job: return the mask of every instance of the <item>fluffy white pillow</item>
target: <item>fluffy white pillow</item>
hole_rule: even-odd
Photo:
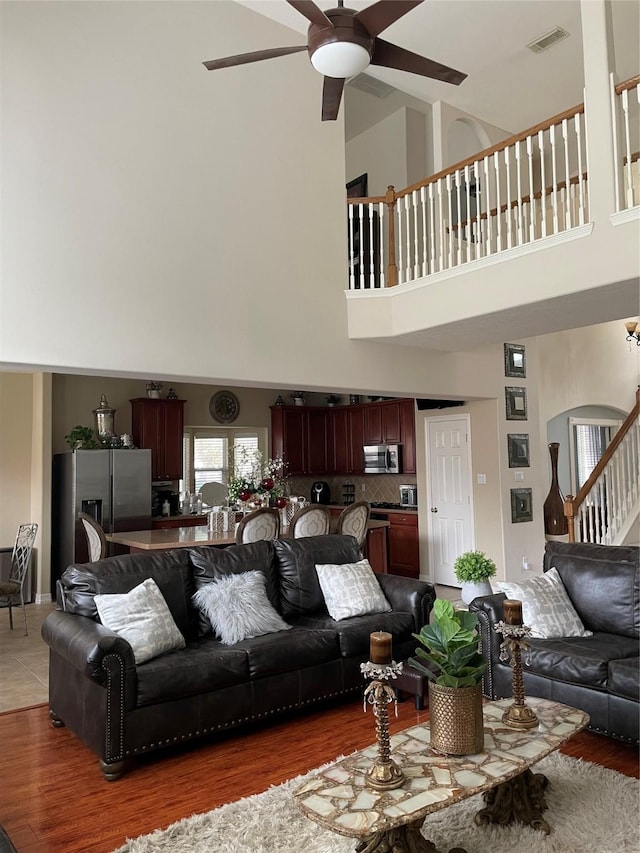
[[[285,622],[271,604],[266,594],[266,578],[261,571],[248,571],[242,573],[230,574],[205,585],[193,595],[193,601],[209,620],[214,631],[224,644],[231,645],[242,640],[288,629],[292,627]]]
[[[591,636],[592,632],[586,630],[567,593],[556,569],[552,568],[544,574],[524,582],[498,582],[494,584],[498,591],[505,592],[509,599],[521,600],[522,604],[524,625],[531,627],[531,636],[537,638],[554,638]]]
[[[136,664],[140,664],[167,652],[185,647],[185,640],[174,620],[162,593],[153,579],[149,578],[125,594],[99,594],[94,597],[97,610],[102,624],[126,639],[132,647]]]
[[[331,617],[337,621],[356,616],[374,613],[390,612],[392,608],[383,593],[368,560],[364,559],[352,564],[316,564],[316,571],[327,609]]]

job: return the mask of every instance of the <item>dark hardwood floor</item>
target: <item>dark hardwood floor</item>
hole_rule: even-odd
[[[2,747],[2,766],[0,770],[0,821],[20,853],[109,853],[130,838],[158,829],[190,814],[205,812],[223,804],[256,793],[375,741],[374,723],[371,713],[363,714],[361,701],[321,709],[184,748],[161,752],[132,763],[130,771],[119,782],[103,782],[95,755],[64,727],[55,729],[49,725],[47,705],[0,715],[0,743]],[[638,749],[585,731],[572,739],[561,751],[638,778]],[[415,711],[411,700],[399,704],[399,716],[390,723],[394,731],[428,719],[428,713]]]

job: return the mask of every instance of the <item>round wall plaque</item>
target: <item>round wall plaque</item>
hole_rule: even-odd
[[[232,392],[225,390],[218,392],[211,397],[209,404],[209,410],[213,419],[220,423],[230,423],[236,420],[239,414],[240,408],[238,399]]]

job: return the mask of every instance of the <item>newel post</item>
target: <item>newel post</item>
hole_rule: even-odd
[[[388,209],[388,253],[387,276],[387,286],[395,286],[398,282],[398,277],[396,261],[395,232],[395,217],[396,195],[393,185],[388,185],[385,201]]]
[[[564,514],[567,520],[568,526],[568,541],[571,543],[575,542],[575,530],[574,497],[571,495],[567,495],[564,504]]]

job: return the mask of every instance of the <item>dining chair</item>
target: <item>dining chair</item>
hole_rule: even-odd
[[[347,506],[342,512],[338,518],[337,527],[337,533],[350,535],[356,538],[359,546],[362,547],[366,538],[367,530],[367,526],[370,514],[370,502],[360,501]]]
[[[255,510],[249,513],[239,522],[235,537],[236,544],[246,544],[263,540],[272,540],[278,538],[280,531],[280,515],[276,509],[263,507]]]
[[[91,516],[81,511],[78,516],[82,523],[86,536],[90,563],[107,557],[107,543],[104,531],[101,525]]]
[[[25,602],[24,597],[24,585],[29,565],[34,542],[38,528],[38,523],[28,523],[19,525],[11,559],[11,565],[8,579],[4,581],[0,580],[0,599],[5,599],[9,610],[10,627],[13,631],[13,622],[12,609],[13,599],[19,596],[23,613],[25,636],[28,636]]]
[[[289,527],[289,534],[290,538],[300,538],[312,536],[329,534],[331,516],[329,510],[324,506],[316,506],[303,507],[293,518]]]

